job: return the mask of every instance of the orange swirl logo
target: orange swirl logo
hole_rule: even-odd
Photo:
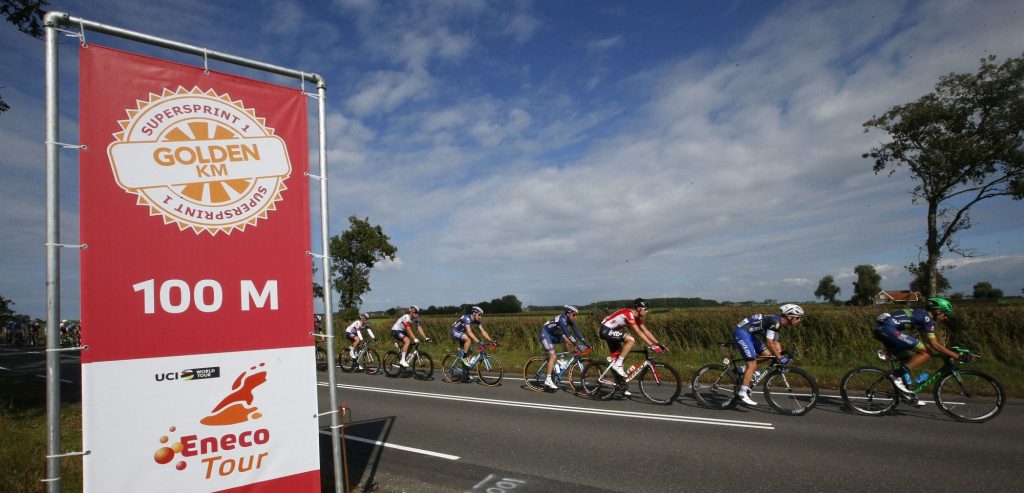
[[[177,224],[180,230],[192,229],[196,234],[242,231],[248,226],[256,226],[259,219],[266,219],[268,211],[275,210],[291,170],[286,144],[252,109],[245,108],[241,101],[233,101],[227,94],[219,95],[211,89],[205,92],[197,88],[189,90],[179,87],[175,92],[165,89],[161,95],[150,94],[148,101],[137,101],[137,108],[127,110],[128,120],[118,121],[123,131],[114,134],[116,141],[108,146],[107,152],[116,182],[124,191],[137,195],[137,204],[149,207],[150,215],[162,217],[165,224]]]

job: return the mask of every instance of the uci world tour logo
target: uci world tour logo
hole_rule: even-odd
[[[123,131],[113,134],[116,140],[108,146],[107,152],[116,182],[126,192],[137,195],[137,205],[149,207],[150,216],[161,216],[165,224],[176,224],[182,231],[190,229],[198,235],[204,232],[230,234],[235,230],[244,231],[247,226],[255,227],[259,219],[266,219],[286,188],[284,182],[292,172],[285,142],[256,113],[228,95],[194,88],[190,90],[180,87],[175,91],[166,89],[159,95],[150,93],[148,101],[137,101],[137,108],[126,110],[129,119],[118,121]]]

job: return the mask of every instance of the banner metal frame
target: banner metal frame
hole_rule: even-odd
[[[314,96],[318,101],[318,161],[319,167],[321,234],[321,267],[324,290],[325,326],[329,334],[333,333],[333,315],[330,282],[330,264],[328,226],[329,220],[327,178],[325,117],[326,82],[319,74],[300,71],[100,23],[73,16],[65,12],[51,11],[44,15],[45,39],[45,104],[46,252],[47,345],[46,356],[47,380],[46,398],[47,420],[46,478],[42,480],[50,493],[61,492],[60,463],[61,457],[87,455],[89,451],[65,453],[61,450],[60,415],[60,349],[59,339],[60,303],[60,248],[64,246],[60,242],[59,151],[65,144],[60,143],[59,112],[59,58],[58,41],[59,31],[79,28],[82,44],[86,44],[85,30],[203,57],[205,70],[210,59],[310,82],[317,84],[317,92]],[[331,438],[336,493],[347,492],[348,479],[343,473],[339,427],[333,343],[327,343],[329,392],[331,411]]]

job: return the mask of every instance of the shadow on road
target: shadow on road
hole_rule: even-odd
[[[393,425],[394,417],[388,417],[377,419],[348,423],[342,428],[343,434],[342,446],[343,454],[343,467],[347,467],[347,474],[351,491],[373,491],[377,489],[375,478],[384,447],[373,442],[386,443]],[[329,427],[323,427],[321,431],[319,444],[320,448],[321,490],[325,492],[334,492],[334,471],[332,447]]]

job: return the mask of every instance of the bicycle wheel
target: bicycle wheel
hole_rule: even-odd
[[[504,373],[503,366],[499,359],[493,355],[488,354],[477,362],[476,369],[477,375],[482,383],[489,386],[495,386],[499,384],[503,377]]]
[[[691,383],[692,392],[695,399],[702,405],[711,409],[725,409],[734,407],[737,403],[735,396],[738,383],[737,374],[728,366],[720,364],[709,364],[699,369],[695,374]]]
[[[545,390],[544,382],[547,376],[547,357],[535,356],[526,362],[524,366],[523,375],[524,381],[528,389],[539,392]]]
[[[443,376],[443,380],[446,382],[455,383],[461,382],[463,380],[465,373],[465,369],[463,364],[457,354],[449,352],[443,358],[441,368]]]
[[[999,382],[987,374],[980,371],[969,369],[957,369],[942,377],[937,383],[934,391],[936,403],[940,410],[956,420],[968,422],[983,422],[991,419],[998,415],[1005,403],[1005,391]]]
[[[890,379],[887,371],[874,367],[858,367],[847,373],[842,379],[840,385],[841,396],[846,406],[851,410],[859,414],[877,416],[891,412],[899,404],[900,396],[898,391]]]
[[[651,402],[659,404],[671,404],[679,395],[681,391],[681,379],[677,370],[667,364],[658,362],[643,368],[637,378],[640,391]]]
[[[782,415],[797,416],[806,414],[816,405],[819,394],[819,388],[815,378],[806,371],[798,367],[778,366],[767,375],[763,388],[765,398],[770,406]]]
[[[378,352],[374,349],[367,349],[365,354],[363,355],[362,362],[368,375],[377,375],[381,370],[381,360]]]
[[[584,367],[581,377],[582,384],[587,395],[595,399],[604,401],[612,398],[618,387],[618,375],[613,372],[609,371],[607,363],[599,361],[594,361]]]
[[[410,363],[410,367],[414,370],[414,377],[419,380],[429,380],[432,376],[434,369],[434,364],[432,358],[427,352],[419,351],[416,356],[414,362]]]
[[[395,351],[388,351],[384,357],[382,363],[385,376],[394,378],[399,376],[403,369],[399,364],[400,360],[399,354]]]
[[[571,364],[569,370],[562,375],[568,382],[573,391],[579,394],[585,394],[586,392],[581,379],[583,368],[593,361],[588,358],[583,358]]]
[[[315,349],[316,367],[318,371],[322,371],[326,370],[328,366],[327,361],[327,352],[323,349],[317,346]]]
[[[341,348],[337,357],[338,363],[342,371],[347,372],[351,372],[355,369],[356,365],[356,361],[352,357],[348,348]]]

